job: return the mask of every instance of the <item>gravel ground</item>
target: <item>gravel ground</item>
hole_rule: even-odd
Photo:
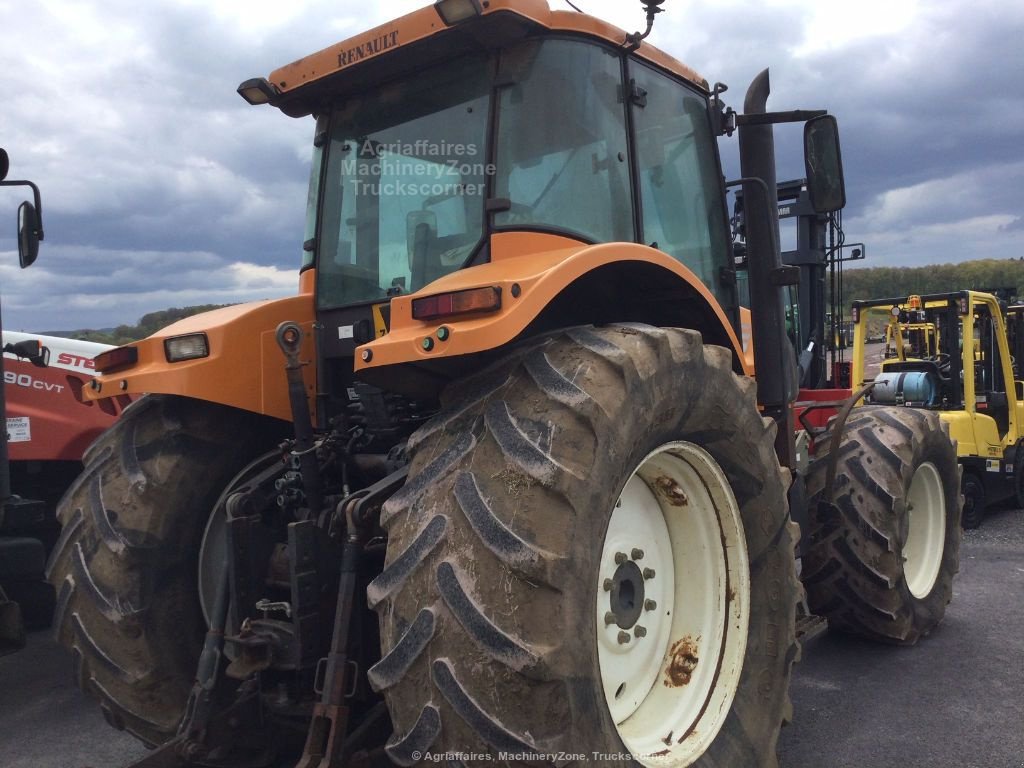
[[[794,723],[783,730],[778,753],[785,768],[1024,768],[1024,514],[1013,509],[993,512],[980,529],[965,533],[959,574],[945,622],[915,648],[884,647],[828,633],[808,643],[793,680]],[[45,633],[33,633],[25,651],[0,659],[0,768],[105,768],[124,765],[147,753],[134,739],[107,726],[97,707],[72,685],[73,663]]]
[[[779,753],[783,768],[1024,768],[1024,514],[1015,510],[992,511],[979,529],[964,532],[960,572],[954,583],[954,596],[943,623],[915,648],[885,647],[830,633],[808,643],[790,689],[794,704],[794,723],[782,732]]]

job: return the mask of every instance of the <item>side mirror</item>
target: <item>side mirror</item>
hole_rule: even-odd
[[[38,367],[46,367],[49,365],[50,353],[50,349],[34,338],[11,344],[4,345],[3,351],[14,355],[20,358],[29,360],[34,365]]]
[[[808,121],[804,128],[804,143],[805,165],[808,191],[814,210],[818,213],[828,213],[841,210],[846,204],[844,179],[837,121],[832,115],[821,115]]]
[[[0,181],[3,181],[6,177],[9,171],[9,157],[5,149],[0,148]]]
[[[39,227],[39,218],[35,207],[25,200],[18,208],[18,236],[19,262],[22,269],[26,268],[35,262],[38,254],[40,236]]]

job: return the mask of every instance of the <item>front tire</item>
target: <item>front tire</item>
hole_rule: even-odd
[[[796,599],[794,531],[786,510],[785,478],[773,450],[775,425],[757,415],[754,381],[733,375],[729,351],[703,345],[698,333],[638,326],[575,329],[529,344],[490,369],[446,392],[443,412],[413,436],[409,481],[383,508],[382,523],[390,533],[386,566],[366,594],[380,615],[383,659],[369,671],[370,681],[386,698],[395,729],[387,751],[398,765],[411,765],[437,753],[488,753],[498,760],[576,760],[605,765],[640,764],[774,766],[778,729],[790,712],[787,693],[790,671],[798,653],[794,630]]]
[[[939,625],[952,595],[952,582],[959,563],[961,498],[956,450],[948,435],[948,426],[934,413],[914,408],[863,406],[853,410],[841,441],[833,494],[838,512],[823,513],[817,503],[812,503],[809,548],[802,564],[802,577],[811,611],[827,617],[831,627],[882,642],[911,645]],[[819,499],[824,489],[832,439],[830,432],[820,439],[807,477],[811,500]]]
[[[153,746],[174,735],[193,681],[206,625],[201,612],[197,580],[199,546],[205,524],[222,490],[243,465],[280,430],[276,423],[259,416],[212,403],[172,396],[148,395],[127,408],[120,420],[91,446],[84,457],[85,470],[60,501],[57,518],[64,528],[48,564],[48,577],[59,593],[54,623],[55,637],[74,654],[78,686],[98,699],[107,721]]]

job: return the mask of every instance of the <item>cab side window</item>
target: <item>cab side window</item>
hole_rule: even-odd
[[[727,239],[726,213],[721,199],[720,172],[715,161],[715,139],[709,119],[706,99],[682,84],[646,66],[631,61],[633,113],[636,136],[636,151],[642,207],[643,242],[654,246],[683,263],[711,290],[723,307],[731,307],[734,301],[732,287],[721,284],[721,271],[731,257]]]

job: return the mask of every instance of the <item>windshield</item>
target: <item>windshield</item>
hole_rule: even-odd
[[[502,55],[499,82],[508,83],[500,90],[500,122],[497,151],[496,202],[495,227],[550,229],[591,242],[631,241],[635,239],[627,153],[626,114],[621,92],[622,62],[618,53],[590,44],[565,39],[523,44]]]
[[[487,167],[485,157],[491,75],[488,60],[468,57],[349,101],[332,114],[318,257],[318,303],[322,308],[341,306],[411,292],[462,266],[482,239]]]

